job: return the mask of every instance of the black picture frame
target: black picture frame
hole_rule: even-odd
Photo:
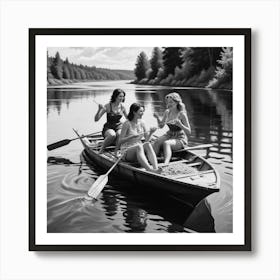
[[[204,28],[190,29],[62,29],[40,28],[33,28],[29,30],[29,250],[32,251],[250,251],[251,249],[251,29],[247,28],[226,28],[208,29]],[[36,215],[35,208],[36,188],[35,184],[36,174],[36,163],[35,159],[36,143],[35,131],[36,119],[35,115],[36,93],[36,36],[44,36],[46,35],[55,35],[59,36],[70,35],[87,35],[91,36],[98,35],[149,35],[153,36],[162,35],[177,35],[181,36],[196,35],[217,35],[221,36],[226,35],[235,35],[244,36],[244,90],[245,94],[244,99],[245,107],[244,118],[245,116],[244,147],[245,152],[244,157],[245,162],[244,195],[244,244],[240,245],[203,245],[199,244],[195,245],[141,245],[137,244],[129,245],[98,245],[94,244],[82,245],[71,244],[67,245],[47,244],[36,244]]]

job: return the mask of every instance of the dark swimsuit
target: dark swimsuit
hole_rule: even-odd
[[[122,122],[120,121],[124,113],[120,112],[115,113],[112,109],[112,105],[110,102],[110,110],[107,114],[107,122],[104,124],[102,132],[103,137],[105,137],[105,133],[108,129],[112,129],[116,132],[121,129],[122,125]]]

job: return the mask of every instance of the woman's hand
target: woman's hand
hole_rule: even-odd
[[[156,127],[151,127],[150,129],[150,133],[154,133],[158,128]]]
[[[120,150],[116,150],[115,152],[114,150],[114,154],[118,159],[121,155],[122,157],[122,152]]]
[[[154,112],[153,115],[156,119],[159,119],[159,114],[156,112]]]
[[[182,127],[183,124],[182,123],[179,119],[175,119],[174,122],[174,124],[180,127]]]
[[[104,106],[102,104],[98,104],[98,110],[100,111],[103,110],[101,109],[106,110]]]

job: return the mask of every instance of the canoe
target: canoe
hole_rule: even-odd
[[[161,163],[161,158],[159,158],[159,165],[163,171],[159,174],[147,171],[137,163],[133,163],[123,160],[113,169],[112,173],[134,183],[130,186],[143,186],[155,189],[168,194],[193,207],[204,198],[211,194],[219,191],[220,187],[220,178],[218,173],[211,163],[204,158],[187,149],[183,149],[173,153],[171,161],[167,166]],[[105,152],[101,154],[97,154],[102,141],[96,139],[96,136],[92,137],[80,137],[80,140],[85,150],[86,160],[104,170],[107,171],[114,163],[118,159],[114,152],[114,147],[107,148]]]

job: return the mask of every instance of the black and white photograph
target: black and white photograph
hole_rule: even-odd
[[[100,249],[125,250],[130,248],[138,250],[196,250],[200,247],[206,250],[250,250],[249,222],[250,186],[250,118],[246,112],[250,110],[250,29],[221,30],[217,29],[201,30],[196,34],[195,30],[68,30],[43,30],[30,29],[30,101],[33,108],[30,135],[34,142],[34,156],[36,175],[30,189],[30,216],[34,222],[30,224],[30,250],[50,249],[54,250],[78,248],[82,250],[96,250]]]
[[[280,34],[280,2],[276,0],[213,1],[209,0],[140,1],[106,0],[78,1],[74,0],[50,1],[2,0],[0,4],[0,132],[0,279],[56,280],[61,279],[78,280],[171,280],[279,280],[280,190],[279,174],[280,66],[279,62]]]

